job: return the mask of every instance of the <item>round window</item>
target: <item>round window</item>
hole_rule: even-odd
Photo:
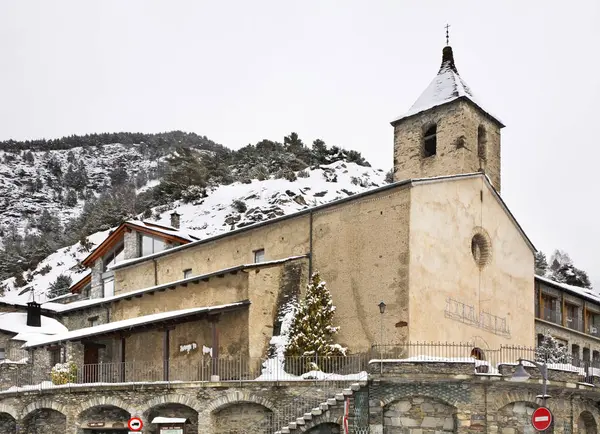
[[[489,237],[484,231],[480,230],[473,235],[471,242],[471,250],[473,258],[478,266],[481,268],[488,264],[491,258],[491,243]]]

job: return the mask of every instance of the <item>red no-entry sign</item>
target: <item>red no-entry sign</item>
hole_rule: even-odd
[[[539,431],[543,431],[549,428],[552,423],[552,414],[548,408],[543,407],[539,407],[533,412],[531,420],[532,425],[535,429]]]
[[[141,431],[143,427],[143,423],[141,419],[137,417],[132,417],[128,422],[128,428],[132,431],[137,432]]]

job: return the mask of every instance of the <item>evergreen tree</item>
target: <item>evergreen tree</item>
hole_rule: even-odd
[[[536,348],[535,355],[536,361],[541,363],[545,362],[550,364],[553,363],[571,363],[571,357],[566,346],[559,345],[555,338],[546,330],[541,345]]]
[[[333,318],[335,311],[335,307],[332,302],[331,295],[324,281],[321,281],[319,274],[315,272],[311,277],[304,300],[301,301],[290,329],[289,340],[285,353],[286,357],[303,356],[346,356],[346,349],[337,344],[333,344],[333,338],[340,328],[333,326]]]
[[[582,270],[577,268],[571,264],[564,264],[554,271],[552,275],[553,280],[570,285],[575,286],[591,289],[591,283],[588,276],[586,272]]]
[[[542,251],[538,251],[535,255],[535,274],[541,276],[545,276],[546,272],[547,272],[548,266],[547,260],[545,255]]]
[[[51,284],[49,289],[48,296],[50,298],[54,298],[68,293],[70,287],[72,283],[72,279],[70,276],[61,274],[57,277],[56,281]]]

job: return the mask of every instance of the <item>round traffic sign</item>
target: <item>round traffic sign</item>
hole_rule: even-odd
[[[552,422],[552,414],[548,408],[544,407],[539,407],[533,412],[531,420],[532,425],[536,430],[541,431],[547,430],[551,426]]]
[[[133,417],[129,419],[128,424],[128,428],[132,431],[137,432],[141,431],[143,427],[143,423],[141,419],[137,417]]]

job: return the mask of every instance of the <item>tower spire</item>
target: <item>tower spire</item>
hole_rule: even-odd
[[[448,24],[447,23],[445,27],[446,31],[446,46],[449,46],[449,31],[450,25]]]

